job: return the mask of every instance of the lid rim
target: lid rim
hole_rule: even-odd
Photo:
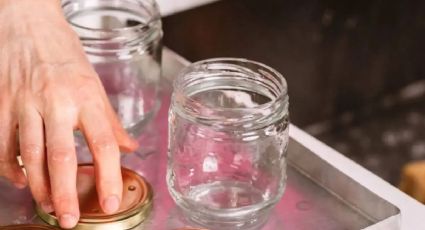
[[[153,190],[151,185],[147,182],[145,178],[128,168],[122,167],[121,169],[132,176],[136,178],[143,192],[135,205],[133,205],[128,209],[115,214],[102,216],[81,216],[74,230],[97,229],[105,229],[103,228],[111,229],[111,227],[118,229],[129,229],[135,227],[146,219],[153,207]],[[59,224],[57,217],[50,213],[46,213],[37,205],[35,205],[35,211],[40,218],[49,225],[57,227]],[[93,166],[93,164],[79,164],[78,167]]]

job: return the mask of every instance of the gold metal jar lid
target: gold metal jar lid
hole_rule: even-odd
[[[99,204],[95,184],[95,174],[93,165],[89,164],[83,164],[78,166],[77,179],[77,188],[80,204],[80,219],[74,230],[83,230],[130,229],[144,221],[149,214],[152,208],[153,191],[148,182],[142,177],[133,171],[122,167],[123,189],[122,200],[121,205],[117,213],[110,215],[103,213]],[[45,213],[40,207],[36,207],[37,214],[47,223],[54,226],[60,226],[54,213]]]
[[[51,226],[41,225],[30,224],[26,224],[24,225],[16,225],[4,226],[0,226],[0,229],[5,230],[56,230],[57,228]]]

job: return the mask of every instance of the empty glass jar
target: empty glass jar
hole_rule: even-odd
[[[286,181],[286,152],[288,141],[288,104],[287,85],[283,76],[271,68],[259,63],[242,59],[211,59],[195,63],[185,69],[174,82],[174,89],[169,116],[169,156],[167,180],[169,191],[176,203],[191,220],[212,229],[245,229],[256,228],[264,224],[272,208],[282,196]]]
[[[159,107],[158,87],[161,74],[161,51],[162,29],[159,11],[154,0],[62,0],[63,9],[68,21],[79,36],[90,61],[99,75],[108,95],[110,101],[128,132],[134,136],[138,136],[144,127],[154,115]]]

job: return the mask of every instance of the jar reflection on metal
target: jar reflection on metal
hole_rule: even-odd
[[[105,88],[111,103],[120,118],[122,123],[129,133],[137,137],[159,108],[160,102],[158,95],[158,88],[161,72],[161,53],[162,29],[160,15],[155,1],[151,0],[63,0],[62,6],[68,21],[79,36],[88,57],[99,76]]]
[[[279,201],[283,193],[286,181],[286,152],[288,141],[288,106],[287,83],[280,73],[262,64],[244,59],[211,59],[196,63],[183,70],[174,83],[174,90],[169,115],[169,147],[167,181],[170,194],[188,218],[199,224],[214,229],[245,229],[256,228],[265,223],[273,206]]]

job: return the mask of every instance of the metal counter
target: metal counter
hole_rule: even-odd
[[[290,139],[288,159],[288,181],[285,193],[281,201],[277,205],[263,230],[297,230],[320,229],[327,230],[336,229],[359,229],[376,230],[381,229],[390,230],[401,229],[405,230],[424,229],[425,207],[363,168],[294,126],[290,125]],[[134,170],[146,178],[153,186],[155,194],[153,211],[148,219],[135,229],[143,229],[166,230],[192,225],[180,213],[168,193],[165,180],[167,157],[167,113],[169,104],[171,80],[188,62],[165,48],[164,57],[163,102],[158,115],[140,138],[140,144],[144,147],[142,152],[130,155],[122,155],[122,161],[123,165]],[[0,178],[0,225],[31,223],[43,223],[35,214],[29,189],[19,190]],[[80,152],[79,160],[83,162],[90,161],[90,158]]]

